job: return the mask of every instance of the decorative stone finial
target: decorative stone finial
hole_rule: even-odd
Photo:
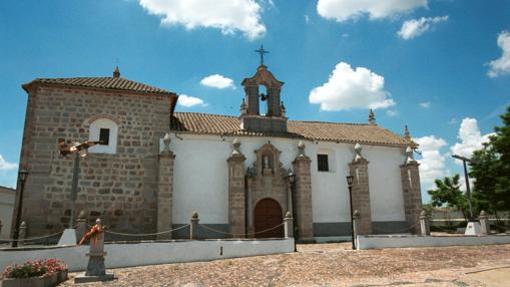
[[[287,211],[285,215],[285,219],[291,219],[292,217],[292,215],[290,211]]]
[[[369,109],[368,120],[369,124],[374,125],[376,125],[376,121],[374,111],[373,113],[373,109]]]
[[[353,215],[353,219],[359,219],[360,215],[360,211],[356,209],[355,211],[354,209]]]
[[[243,97],[242,102],[240,106],[240,113],[241,115],[245,115],[247,112],[247,105],[245,100]]]
[[[234,138],[233,143],[232,141],[233,152],[232,150],[232,155],[240,155],[241,153],[240,148],[241,144],[238,138]]]
[[[416,163],[416,160],[414,158],[414,152],[410,145],[406,149],[405,154],[406,152],[406,159],[405,164],[409,164]]]
[[[120,72],[118,66],[116,66],[114,71],[113,74],[113,78],[119,78],[120,76]]]
[[[304,142],[300,140],[298,143],[298,156],[305,156],[305,144]]]
[[[171,142],[171,138],[169,133],[166,133],[164,137],[163,138],[164,150],[166,151],[170,151],[170,146],[169,146]]]
[[[357,143],[356,143],[354,147],[354,148],[355,153],[354,162],[358,162],[360,160],[364,159],[361,153],[362,152],[362,148],[361,144]]]
[[[404,139],[407,140],[411,140],[410,133],[407,125],[405,125],[404,130]]]
[[[85,211],[83,210],[81,210],[78,215],[78,219],[85,219],[86,217]]]
[[[487,218],[487,215],[485,211],[483,209],[480,213],[479,217],[482,218]]]
[[[199,219],[199,215],[197,211],[193,211],[191,218],[191,219],[195,220]]]
[[[407,125],[405,125],[404,130],[403,138],[404,140],[411,148],[413,150],[417,149],[418,145],[417,143],[413,141],[409,130]]]

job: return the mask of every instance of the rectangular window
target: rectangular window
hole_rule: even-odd
[[[318,167],[318,171],[329,171],[328,155],[326,154],[318,154],[317,157]]]
[[[100,128],[99,140],[101,145],[109,145],[109,141],[110,129],[104,128]]]

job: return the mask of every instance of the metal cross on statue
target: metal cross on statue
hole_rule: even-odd
[[[260,54],[260,59],[261,65],[264,65],[264,55],[265,53],[269,53],[269,51],[265,50],[264,49],[262,44],[260,48],[260,49],[254,51]]]

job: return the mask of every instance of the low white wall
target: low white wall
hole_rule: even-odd
[[[215,240],[193,241],[152,242],[130,243],[119,243],[105,244],[106,257],[105,262],[106,268],[116,268],[170,263],[202,261],[207,261],[219,259],[263,255],[294,252],[294,241],[292,237],[288,239],[262,240]],[[81,271],[86,269],[88,259],[87,254],[89,246],[70,246],[68,247],[56,247],[28,248],[24,250],[0,250],[0,270],[11,264],[22,263],[28,260],[56,258],[62,260],[67,264],[70,271]]]
[[[392,235],[386,236],[357,236],[356,245],[358,250],[363,249],[395,248],[412,247],[428,247],[451,246],[478,245],[505,244],[510,244],[510,236],[506,235],[484,236],[429,236],[423,237],[419,236],[405,235],[400,236]]]

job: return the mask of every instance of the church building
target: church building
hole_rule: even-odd
[[[28,94],[28,101],[19,168],[29,170],[23,193],[21,220],[27,223],[29,236],[49,234],[69,226],[71,217],[86,218],[90,223],[99,216],[111,230],[133,233],[161,232],[188,224],[194,210],[200,215],[200,237],[205,238],[242,237],[283,237],[282,219],[288,211],[295,219],[295,234],[301,241],[334,240],[351,234],[351,215],[349,189],[346,177],[352,175],[352,208],[359,216],[359,234],[402,233],[414,232],[421,207],[420,181],[417,162],[413,158],[414,144],[406,128],[402,137],[378,125],[371,110],[367,123],[343,123],[291,120],[286,117],[284,83],[276,78],[262,62],[253,75],[243,80],[244,97],[240,98],[240,113],[236,116],[176,111],[178,94],[121,77],[118,69],[109,77],[52,78],[36,79],[22,86]],[[79,161],[78,191],[74,201],[71,195],[74,156],[60,156],[57,144],[59,139],[65,139],[68,145],[89,140],[102,142],[88,149],[88,155]],[[182,229],[172,234],[172,238],[186,238],[188,230]],[[261,113],[261,105],[267,105],[265,114]],[[19,184],[16,201],[20,200]]]

